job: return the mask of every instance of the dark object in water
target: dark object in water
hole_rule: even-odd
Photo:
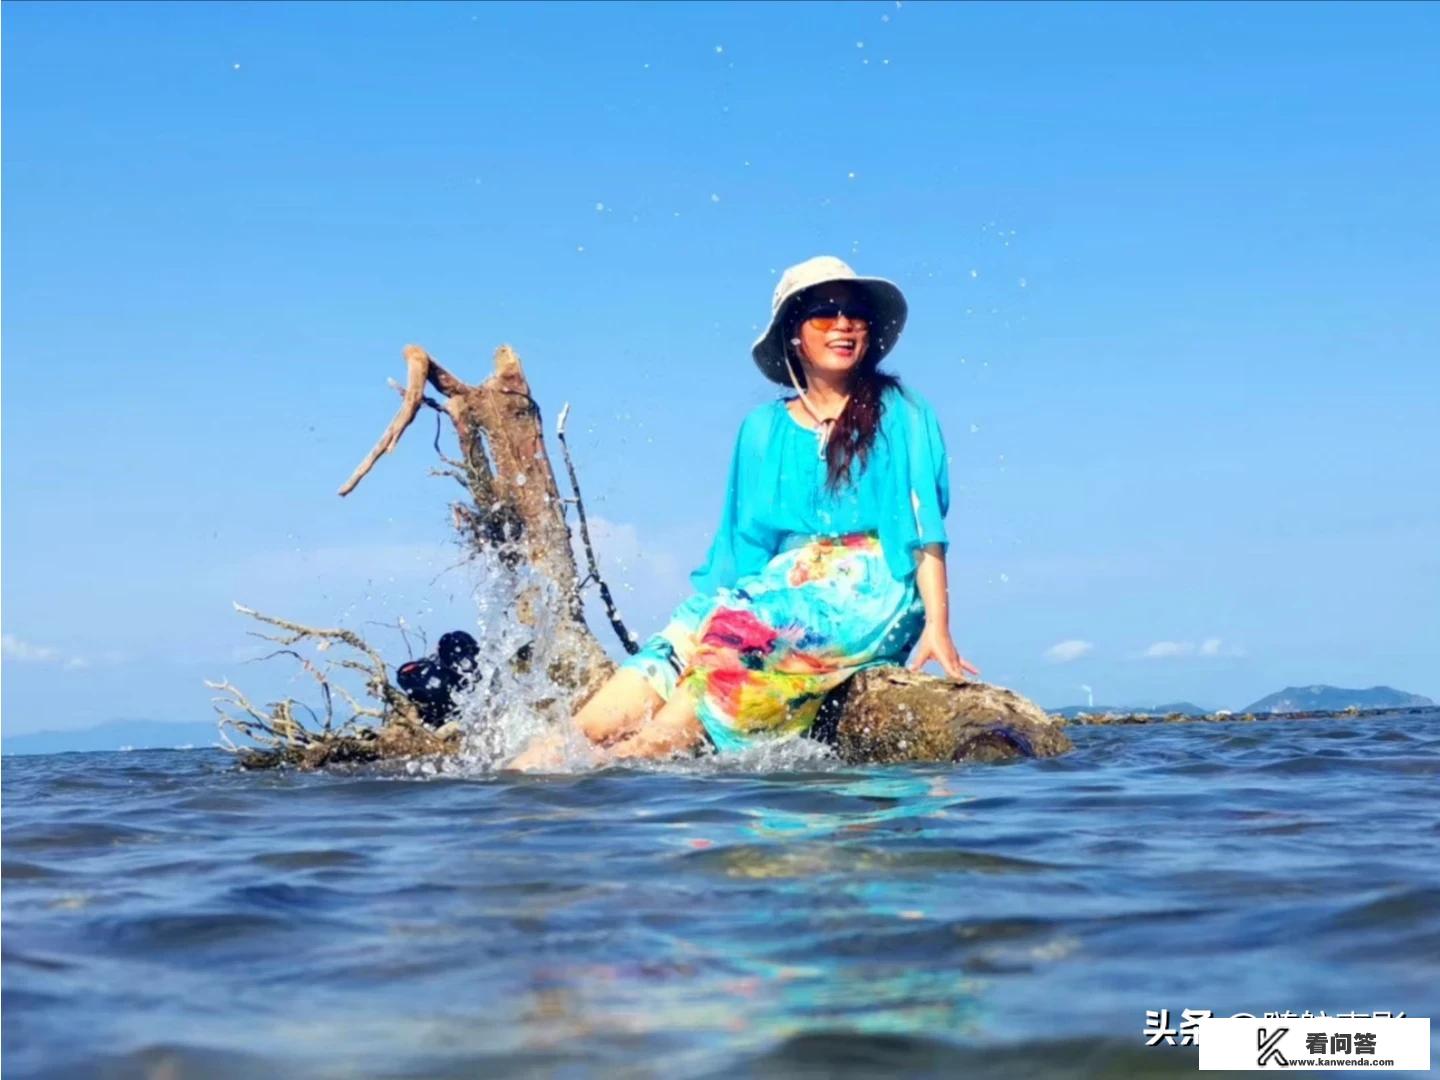
[[[998,724],[979,731],[959,743],[951,760],[958,761],[994,761],[1020,757],[1032,758],[1038,756],[1035,746],[1031,739],[1014,725]]]
[[[479,650],[476,640],[463,630],[445,633],[439,640],[435,657],[428,656],[402,664],[397,671],[397,681],[401,689],[416,706],[424,723],[431,727],[442,727],[456,709],[455,693],[467,685],[475,670]]]

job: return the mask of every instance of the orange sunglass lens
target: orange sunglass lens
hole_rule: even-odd
[[[839,321],[838,316],[813,316],[808,319],[809,324],[818,331],[825,332],[832,330]],[[868,328],[868,319],[851,315],[848,319],[851,325],[859,329]]]

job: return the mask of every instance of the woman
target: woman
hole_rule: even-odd
[[[731,466],[724,511],[707,560],[691,577],[696,593],[583,707],[574,720],[589,742],[615,758],[657,758],[711,744],[722,752],[808,730],[826,694],[865,666],[902,663],[913,647],[912,669],[934,659],[952,679],[979,673],[957,653],[949,631],[943,518],[948,508],[948,473],[943,439],[930,407],[877,365],[893,347],[905,323],[908,307],[898,287],[883,279],[859,277],[840,259],[821,255],[786,270],[774,294],[770,325],[751,351],[765,377],[797,392],[752,411],[742,423]],[[535,743],[511,763],[513,768],[536,768],[556,763],[564,733]]]

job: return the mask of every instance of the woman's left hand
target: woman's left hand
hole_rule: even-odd
[[[980,671],[959,655],[947,627],[927,624],[910,662],[909,670],[920,671],[927,661],[934,660],[939,664],[949,678],[964,681],[970,676],[978,676]]]

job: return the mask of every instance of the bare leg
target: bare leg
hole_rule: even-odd
[[[632,669],[622,667],[586,703],[573,719],[592,743],[605,745],[632,734],[664,705],[663,699],[640,673]]]
[[[619,669],[590,699],[574,718],[574,723],[593,745],[607,745],[634,733],[662,704],[662,699],[639,673],[631,669]],[[518,770],[557,768],[564,764],[570,732],[562,728],[539,735],[505,767]]]
[[[616,759],[632,759],[637,758],[660,759],[691,750],[703,740],[704,735],[693,698],[683,690],[678,690],[654,717],[628,737],[610,747],[610,755]]]

